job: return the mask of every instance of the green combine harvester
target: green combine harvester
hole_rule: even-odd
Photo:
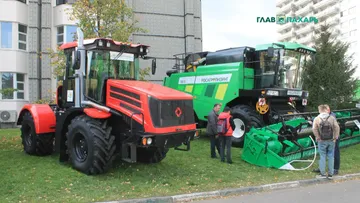
[[[302,89],[302,71],[306,62],[313,59],[316,50],[297,43],[282,42],[270,44],[260,45],[255,48],[249,47],[232,48],[213,52],[203,52],[177,56],[178,61],[174,69],[167,72],[168,77],[164,78],[164,85],[194,95],[194,110],[199,129],[205,127],[208,113],[212,110],[215,103],[222,103],[222,109],[226,106],[232,107],[232,113],[236,127],[232,138],[234,147],[243,147],[242,159],[247,162],[258,166],[289,170],[304,170],[310,167],[315,162],[317,153],[316,143],[312,130],[311,122],[319,112],[305,112],[309,93]],[[360,143],[360,108],[335,111],[341,130],[340,148]],[[297,167],[295,163],[306,163],[306,167]],[[180,65],[186,66],[184,72],[179,69]]]
[[[199,129],[205,127],[208,113],[211,111],[215,103],[222,103],[222,109],[226,106],[232,107],[232,113],[236,127],[232,139],[233,146],[239,147],[243,147],[245,133],[250,131],[251,127],[260,128],[272,124],[280,122],[280,115],[304,112],[307,104],[308,92],[302,89],[302,71],[305,64],[313,57],[316,52],[314,49],[300,44],[287,42],[260,45],[255,48],[249,47],[242,47],[225,49],[214,52],[203,52],[177,56],[178,62],[174,69],[167,72],[168,77],[164,78],[164,86],[170,87],[194,95],[194,110]],[[179,65],[184,65],[185,69],[183,71],[179,69]]]

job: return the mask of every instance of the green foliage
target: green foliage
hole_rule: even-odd
[[[146,68],[140,69],[139,72],[139,80],[144,81],[148,81],[144,78],[146,78],[146,76],[150,76],[150,69],[151,71],[150,67],[148,67]]]
[[[310,108],[313,108],[320,104],[324,104],[325,103],[330,105],[332,109],[340,108],[345,105],[346,106],[351,102],[355,92],[356,86],[356,79],[352,77],[356,68],[353,64],[353,56],[348,53],[349,44],[340,41],[332,38],[332,34],[329,30],[329,25],[321,26],[320,36],[316,39],[314,47],[317,51],[315,58],[307,62],[306,66],[304,69],[304,89],[309,90],[309,104]]]
[[[137,20],[133,18],[133,13],[132,9],[127,6],[124,0],[77,0],[72,6],[69,13],[71,20],[78,20],[78,27],[82,29],[85,38],[102,37],[107,37],[111,36],[111,38],[117,41],[121,41],[126,42],[129,38],[132,33],[137,32],[146,32],[146,30],[136,26]]]
[[[53,68],[53,73],[54,79],[64,76],[65,72],[66,62],[66,58],[63,50],[59,49],[59,47],[57,47],[56,52],[51,49],[49,49],[49,53],[51,60],[51,65],[54,69]]]
[[[5,97],[11,96],[11,93],[12,95],[15,91],[19,91],[17,89],[11,88],[7,88],[3,89],[0,89],[0,94],[4,95],[2,96],[7,96]]]

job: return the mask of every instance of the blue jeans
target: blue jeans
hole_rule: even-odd
[[[334,153],[335,145],[334,141],[330,140],[331,141],[319,141],[318,144],[318,148],[320,156],[319,165],[320,173],[323,175],[325,175],[326,162],[326,159],[328,159],[328,175],[333,175],[334,173]]]

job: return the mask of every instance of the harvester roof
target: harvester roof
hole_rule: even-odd
[[[207,65],[216,64],[226,63],[239,62],[244,60],[244,53],[247,51],[254,50],[254,48],[245,46],[244,47],[228,48],[229,49],[218,50],[214,52],[209,52],[206,57],[206,61]]]
[[[315,49],[298,43],[292,42],[277,42],[273,44],[272,43],[266,44],[257,45],[256,47],[256,51],[268,50],[268,47],[274,46],[274,48],[282,48],[280,47],[275,45],[277,44],[281,45],[285,47],[285,49],[294,50],[305,50],[316,53],[315,52],[317,51]]]

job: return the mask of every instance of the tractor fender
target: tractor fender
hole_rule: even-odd
[[[56,124],[56,118],[54,113],[50,106],[47,104],[26,104],[22,109],[20,112],[19,117],[17,123],[17,125],[21,125],[23,118],[24,113],[26,112],[30,112],[34,120],[34,122],[35,130],[36,134],[53,133],[55,132]]]
[[[111,113],[99,110],[100,109],[92,108],[86,108],[83,110],[85,114],[92,118],[99,119],[105,119],[110,117],[111,115]]]

